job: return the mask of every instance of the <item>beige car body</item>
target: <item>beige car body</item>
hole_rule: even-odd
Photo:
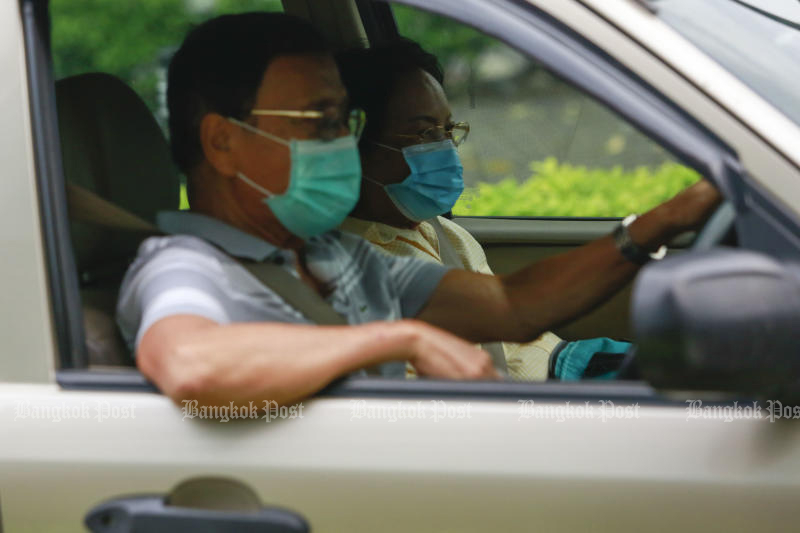
[[[377,411],[389,412],[402,403],[434,410],[436,398],[317,398],[306,401],[303,420],[210,422],[184,419],[181,408],[155,392],[65,391],[56,383],[57,361],[37,188],[24,42],[19,2],[0,2],[0,151],[4,188],[0,198],[0,294],[0,340],[0,531],[83,531],[82,518],[94,505],[109,498],[132,493],[166,493],[181,481],[198,476],[225,476],[252,487],[265,504],[285,506],[305,516],[314,531],[417,532],[542,531],[787,531],[800,520],[800,425],[785,421],[693,419],[683,403],[642,402],[631,417],[594,417],[532,416],[534,405],[512,399],[449,399],[447,404],[469,411],[469,418],[375,420],[357,414],[362,399]],[[634,1],[626,0],[530,0],[587,37],[681,105],[737,150],[751,174],[796,214],[800,215],[800,129]],[[542,223],[498,226],[480,220],[463,222],[481,238],[502,246],[504,235],[559,231]],[[566,398],[534,401],[537,408],[564,409]],[[31,417],[30,406],[52,415],[44,418]],[[584,403],[575,395],[573,408]]]

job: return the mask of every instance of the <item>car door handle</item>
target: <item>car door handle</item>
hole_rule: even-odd
[[[308,533],[310,529],[307,522],[298,514],[288,510],[268,507],[253,511],[225,511],[173,506],[166,504],[163,495],[151,495],[120,498],[102,503],[91,510],[86,516],[85,523],[92,533],[179,533],[183,532],[204,533]]]

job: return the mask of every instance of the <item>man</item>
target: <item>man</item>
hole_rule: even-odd
[[[407,157],[398,157],[397,149],[434,146],[449,138],[456,148],[465,140],[469,130],[468,124],[454,122],[449,103],[443,88],[444,73],[436,57],[411,40],[400,39],[371,48],[347,50],[337,56],[341,76],[350,97],[351,106],[365,110],[368,125],[358,144],[362,160],[362,191],[356,207],[339,229],[359,235],[387,253],[446,264],[448,244],[452,252],[450,262],[469,271],[492,274],[481,245],[461,226],[439,215],[450,211],[463,190],[462,167],[454,150],[449,150],[453,164],[437,167],[436,172],[423,175],[411,171]],[[550,331],[535,340],[526,344],[504,343],[493,348],[502,351],[510,378],[520,380],[543,380],[549,377],[570,380],[588,376],[598,377],[611,375],[607,372],[586,371],[592,360],[611,359],[620,362],[630,343],[601,338],[566,342]],[[607,356],[593,357],[595,353],[618,354],[616,358]]]
[[[122,285],[117,316],[124,335],[135,347],[139,369],[174,401],[190,398],[207,405],[269,400],[290,404],[318,390],[338,376],[378,364],[384,376],[402,375],[406,360],[423,376],[472,379],[497,377],[487,354],[470,343],[501,339],[524,341],[595,306],[625,283],[638,267],[622,256],[609,237],[504,278],[448,269],[437,264],[386,256],[356,236],[332,231],[357,202],[360,174],[355,141],[348,131],[346,95],[334,62],[317,33],[303,21],[283,15],[259,13],[219,17],[191,31],[170,65],[168,93],[171,140],[176,161],[188,177],[191,213],[164,214],[158,224],[174,236],[145,240]],[[235,259],[275,262],[314,289],[354,326],[315,326],[247,272]],[[709,186],[674,207],[661,222],[645,215],[630,228],[633,241],[653,249],[675,234],[702,221],[719,198]]]

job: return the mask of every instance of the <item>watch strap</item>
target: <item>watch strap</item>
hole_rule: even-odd
[[[621,222],[615,229],[612,235],[616,246],[619,252],[628,260],[639,265],[643,265],[652,260],[660,260],[666,255],[667,247],[662,245],[656,252],[651,252],[645,248],[636,244],[631,237],[628,228],[638,217],[635,213],[624,218]]]

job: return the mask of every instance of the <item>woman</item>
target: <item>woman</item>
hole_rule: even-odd
[[[468,126],[454,122],[442,85],[443,73],[436,58],[412,41],[403,39],[384,46],[344,52],[337,58],[343,81],[349,93],[351,106],[364,109],[367,115],[367,124],[359,144],[362,167],[361,199],[341,228],[361,236],[390,254],[412,256],[442,263],[458,263],[469,271],[492,273],[480,244],[462,227],[438,215],[448,213],[463,190],[462,168],[455,147],[467,134]],[[595,353],[614,353],[619,361],[630,344],[606,339],[594,339],[567,343],[548,331],[533,342],[522,345],[506,343],[502,346],[509,375],[519,380],[543,380],[549,376],[564,379],[587,377],[593,373],[610,377],[607,356],[598,364],[590,363]],[[699,184],[697,196],[708,196],[709,184]],[[692,201],[693,192],[689,190],[681,201]],[[447,262],[448,250],[454,258]],[[652,225],[654,211],[648,215]]]

